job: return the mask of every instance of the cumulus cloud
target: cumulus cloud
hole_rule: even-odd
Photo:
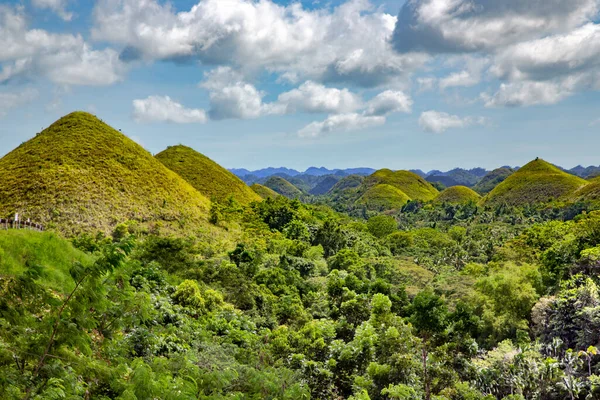
[[[439,84],[440,89],[444,90],[445,89],[455,87],[468,87],[476,85],[481,81],[484,69],[489,65],[489,60],[486,58],[479,58],[469,56],[463,57],[456,60],[451,60],[449,64],[463,64],[465,68],[440,79]]]
[[[522,82],[506,84],[502,84],[497,92],[491,96],[484,94],[482,96],[486,107],[516,107],[538,105],[546,105],[555,104],[572,94],[569,88],[559,83],[551,82],[532,82]]]
[[[110,48],[95,50],[79,35],[49,33],[41,29],[29,29],[22,8],[14,8],[0,5],[0,46],[3,50],[0,54],[0,83],[20,78],[32,79],[39,77],[45,77],[59,84],[72,85],[110,85],[122,79],[125,73],[125,65],[120,61],[118,52]]]
[[[55,13],[61,18],[66,21],[70,21],[73,17],[73,13],[67,11],[67,0],[32,0],[32,6],[42,9],[49,9]]]
[[[96,39],[124,45],[123,59],[171,60],[196,59],[206,64],[231,66],[237,69],[254,70],[264,68],[280,74],[286,79],[305,80],[309,79],[321,82],[351,82],[357,85],[369,87],[393,83],[400,84],[416,69],[430,58],[419,53],[401,54],[394,52],[389,42],[396,23],[396,17],[376,10],[368,0],[351,0],[331,10],[320,9],[314,10],[305,9],[298,1],[284,7],[269,0],[254,1],[244,0],[202,0],[187,11],[176,12],[168,3],[162,5],[156,0],[100,0],[94,10],[94,25],[91,35]]]
[[[288,92],[282,93],[278,98],[278,103],[283,107],[287,113],[293,113],[299,111],[311,113],[344,113],[354,111],[362,107],[362,99],[357,95],[351,92],[347,89],[328,88],[323,85],[311,81],[307,81],[299,87]]]
[[[243,75],[229,67],[220,67],[207,73],[204,81],[200,83],[200,87],[209,90],[210,106],[209,115],[211,119],[217,120],[234,118],[235,119],[251,119],[270,114],[281,113],[283,110],[272,105],[263,103],[264,92],[260,91],[253,85],[245,81]]]
[[[443,112],[440,112],[431,110],[422,113],[419,119],[419,126],[425,131],[435,133],[443,133],[449,129],[464,128],[475,125],[484,125],[486,122],[485,118],[481,117],[461,117]]]
[[[314,138],[326,134],[342,131],[348,131],[359,130],[379,126],[385,124],[386,120],[384,116],[367,116],[356,113],[332,115],[323,121],[317,122],[315,121],[298,131],[298,136],[305,138]]]
[[[205,111],[201,109],[192,109],[186,108],[181,104],[173,100],[168,96],[150,96],[145,99],[137,99],[133,101],[133,117],[136,122],[168,122],[180,124],[195,123],[204,123],[208,120]]]
[[[413,102],[411,98],[402,91],[396,91],[388,90],[379,94],[371,100],[369,102],[365,111],[365,114],[369,116],[383,116],[391,113],[395,113],[399,112],[408,113],[412,112],[412,106]]]
[[[34,100],[38,97],[38,91],[34,89],[28,88],[28,89],[17,91],[19,92],[0,92],[0,118],[5,116],[10,110],[23,105],[29,103]]]
[[[300,137],[317,137],[326,134],[338,131],[343,131],[360,130],[385,124],[388,114],[401,112],[410,114],[412,105],[412,99],[403,92],[387,90],[377,95],[366,104],[366,108],[360,113],[347,113],[334,115],[330,115],[323,121],[314,121],[297,132]]]
[[[534,1],[512,0],[413,0],[405,3],[400,12],[393,37],[394,47],[401,52],[413,51],[442,52],[466,52],[487,51],[526,40],[538,39],[556,33],[567,32],[594,18],[598,13],[600,6],[598,0],[554,0]]]

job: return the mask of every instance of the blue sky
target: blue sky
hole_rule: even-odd
[[[442,169],[482,166],[521,165],[538,156],[565,167],[600,164],[600,68],[599,0],[556,0],[532,3],[510,0],[499,3],[489,0],[417,0],[405,5],[402,0],[378,1],[359,0],[313,1],[186,0],[169,3],[159,0],[99,0],[94,2],[70,0],[10,0],[0,4],[0,66],[0,155],[8,152],[63,115],[78,109],[92,112],[154,153],[174,144],[187,144],[227,167],[255,169],[274,165],[305,170],[308,166]]]

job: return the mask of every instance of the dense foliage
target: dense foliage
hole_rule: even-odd
[[[237,244],[209,243],[201,236],[173,237],[137,230],[134,223],[119,224],[111,236],[84,233],[68,242],[50,233],[0,231],[0,398],[12,399],[111,398],[126,399],[218,399],[222,398],[325,399],[579,399],[600,397],[599,357],[596,350],[600,337],[600,289],[596,271],[600,266],[600,214],[573,205],[556,208],[479,208],[475,203],[448,204],[410,202],[394,215],[375,214],[366,220],[349,218],[324,206],[304,204],[281,196],[244,207],[235,202],[220,203],[217,229],[246,231]]]

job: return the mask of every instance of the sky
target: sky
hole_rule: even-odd
[[[283,166],[303,170],[310,166],[337,168],[362,167],[423,170],[480,167],[519,166],[539,156],[562,167],[600,165],[600,0],[337,0],[333,1],[235,0],[0,0],[0,155],[5,154],[64,115],[76,110],[90,111],[155,154],[170,145],[187,144],[226,167],[254,169]]]

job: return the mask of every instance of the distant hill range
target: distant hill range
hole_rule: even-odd
[[[348,176],[369,176],[377,171],[372,168],[329,169],[324,167],[311,167],[302,172],[297,170],[283,167],[277,168],[268,167],[260,170],[236,169],[229,170],[249,185],[257,183],[264,185],[268,179],[274,176],[282,178],[295,186],[305,194],[318,195],[323,195],[333,188],[337,182]],[[480,167],[469,169],[457,168],[447,171],[433,170],[426,172],[420,169],[413,169],[409,171],[431,183],[440,189],[461,186],[471,188],[479,194],[485,195],[512,173],[519,169],[519,167],[503,166],[492,171]],[[588,179],[600,176],[600,166],[578,166],[571,169],[567,169],[557,166],[561,170],[581,178]]]

